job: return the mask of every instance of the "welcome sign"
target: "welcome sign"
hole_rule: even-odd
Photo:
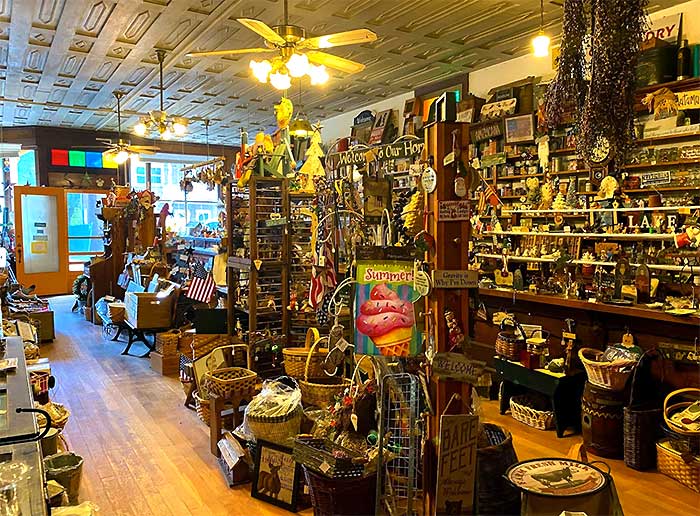
[[[407,139],[407,140],[379,146],[371,147],[376,156],[376,159],[380,161],[394,159],[401,159],[413,157],[421,154],[424,146],[424,141],[421,139]],[[351,165],[364,166],[366,163],[365,155],[368,151],[367,146],[362,148],[339,153],[330,154],[328,158],[334,166],[346,166]]]

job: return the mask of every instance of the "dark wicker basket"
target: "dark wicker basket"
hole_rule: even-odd
[[[624,408],[624,462],[628,467],[638,470],[652,469],[656,467],[656,448],[655,444],[659,436],[659,424],[662,418],[662,411],[661,407],[629,406]]]
[[[303,466],[304,475],[308,486],[314,511],[314,516],[362,516],[375,514],[376,490],[376,473],[365,477],[332,479],[314,472]]]
[[[517,456],[514,449],[511,435],[506,429],[490,423],[484,423],[484,430],[488,438],[489,446],[477,448],[477,494],[476,498],[477,508],[476,514],[519,516],[521,503],[520,492],[506,480],[505,473],[509,467],[518,462]]]
[[[293,456],[295,461],[316,473],[325,475],[327,477],[338,478],[361,477],[364,471],[364,461],[358,462],[363,457],[358,453],[347,449],[330,440],[314,438],[310,436],[300,436],[295,439]]]

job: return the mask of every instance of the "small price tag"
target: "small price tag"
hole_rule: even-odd
[[[355,431],[357,432],[358,426],[358,416],[354,413],[353,412],[350,416],[350,420],[352,424]]]
[[[331,468],[331,467],[325,460],[319,467],[319,468],[323,473],[327,473]]]
[[[577,334],[566,332],[562,332],[562,337],[566,339],[574,340],[577,338],[576,335]]]
[[[345,352],[345,351],[349,345],[349,343],[342,337],[336,342],[336,347],[342,351],[340,352]]]

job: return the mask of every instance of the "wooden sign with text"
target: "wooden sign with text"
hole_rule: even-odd
[[[420,155],[424,146],[424,141],[421,139],[406,139],[399,142],[373,147],[371,148],[376,154],[378,161],[409,158]],[[330,154],[328,158],[334,166],[339,166],[356,165],[361,167],[366,164],[365,155],[368,150],[367,146],[357,150],[350,150],[345,152]]]
[[[692,91],[688,91],[680,92],[676,93],[677,101],[677,106],[678,110],[700,109],[700,90],[694,90]]]
[[[478,416],[472,415],[441,415],[440,423],[438,466],[436,489],[436,516],[472,514],[475,489],[475,479],[478,425]]]
[[[464,221],[469,220],[469,201],[439,201],[438,206],[438,221],[444,222],[445,221]]]
[[[483,372],[487,362],[472,360],[459,353],[441,352],[435,355],[432,362],[432,373],[442,379],[447,379],[476,385]]]
[[[478,271],[474,270],[432,270],[433,288],[454,289],[459,289],[476,288],[478,285]]]

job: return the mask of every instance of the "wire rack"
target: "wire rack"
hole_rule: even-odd
[[[381,380],[381,409],[379,435],[384,437],[384,446],[379,447],[378,464],[385,464],[378,469],[377,484],[376,515],[409,516],[422,514],[422,492],[419,482],[422,464],[420,450],[421,437],[420,420],[420,384],[417,376],[407,373],[385,375]],[[391,454],[388,458],[384,454]]]

